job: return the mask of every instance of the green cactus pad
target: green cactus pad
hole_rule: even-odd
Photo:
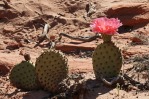
[[[17,87],[18,88],[24,89],[26,90],[30,90],[37,89],[38,87],[37,83],[36,82],[35,69],[34,65],[27,61],[22,61],[22,62],[14,66],[14,68],[12,69],[10,74],[9,77],[11,84]]]
[[[98,45],[93,54],[93,59],[92,57],[93,63],[93,67],[96,78],[98,79],[100,78],[100,74],[101,75],[106,78],[113,77],[118,75],[122,66],[122,58],[120,49],[113,44],[115,43],[110,42],[112,43],[103,43],[99,45]]]
[[[61,81],[67,77],[68,73],[68,69],[67,60],[65,56],[59,51],[53,50],[48,50],[44,52],[37,58],[35,68],[36,68],[36,72],[38,80],[41,85],[44,89],[49,91],[53,93],[58,93],[58,88],[59,90],[58,86]]]

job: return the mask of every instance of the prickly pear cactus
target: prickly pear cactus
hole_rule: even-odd
[[[26,90],[30,90],[37,89],[38,87],[38,86],[36,82],[35,69],[34,65],[28,61],[22,61],[22,62],[14,66],[14,68],[12,69],[10,74],[9,77],[11,84],[17,87],[18,88],[24,89]]]
[[[100,76],[102,76],[106,78],[117,76],[120,72],[120,70],[122,66],[122,61],[121,50],[117,47],[115,45],[111,40],[111,36],[102,35],[102,37],[104,41],[102,44],[98,45],[93,54],[93,59],[92,57],[93,63],[93,67],[95,74],[96,78],[99,79],[100,79]]]
[[[58,88],[59,90],[58,86],[61,81],[67,77],[68,71],[67,59],[66,58],[60,51],[52,50],[53,49],[49,50],[48,50],[44,52],[37,58],[36,63],[36,67],[35,65],[37,77],[39,82],[44,89],[49,91],[53,93],[57,93],[59,92]]]

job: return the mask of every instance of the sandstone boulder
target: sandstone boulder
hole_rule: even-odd
[[[10,6],[9,6],[2,1],[4,0],[1,0],[0,3],[0,18],[3,19],[7,19],[5,20],[12,19],[18,17],[19,12],[15,9],[13,8],[14,9],[10,9]],[[9,1],[10,0],[8,0],[8,1]]]
[[[105,11],[105,13],[107,16],[108,17],[113,17],[118,18],[122,21],[123,25],[129,26],[133,26],[146,24],[149,23],[149,3],[122,3],[124,4],[120,4],[112,6],[112,7]]]
[[[10,71],[10,68],[8,68],[14,66],[10,63],[5,61],[0,60],[0,76],[5,75]]]

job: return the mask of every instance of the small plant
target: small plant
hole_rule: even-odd
[[[120,86],[120,84],[118,82],[116,85],[116,88],[118,92],[117,96],[119,96]]]
[[[12,85],[17,86],[15,87],[23,89],[27,90],[31,90],[39,88],[38,87],[36,79],[35,68],[35,66],[31,63],[29,62],[31,61],[22,61],[22,62],[14,66],[14,67],[11,71],[9,78]]]
[[[102,17],[103,18],[98,18],[92,21],[94,22],[91,23],[91,27],[94,33],[100,33],[102,37],[103,41],[103,43],[99,44],[96,48],[93,54],[92,61],[93,59],[93,67],[95,74],[96,78],[99,79],[101,78],[101,76],[109,78],[109,77],[113,77],[118,75],[122,66],[122,59],[121,50],[117,47],[116,47],[114,43],[111,39],[113,35],[117,33],[118,27],[120,27],[122,25],[119,20],[114,18],[110,18]]]

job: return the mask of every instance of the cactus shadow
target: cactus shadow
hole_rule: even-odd
[[[96,98],[101,96],[99,95],[105,95],[103,94],[110,93],[108,92],[112,90],[115,88],[112,88],[104,86],[102,82],[97,80],[88,80],[87,82],[87,86],[88,86],[90,90],[88,92],[85,96],[85,99],[96,99]]]
[[[48,92],[41,90],[37,90],[33,91],[28,91],[28,92],[24,94],[22,99],[44,99],[45,97],[49,97],[50,92],[49,94]]]

